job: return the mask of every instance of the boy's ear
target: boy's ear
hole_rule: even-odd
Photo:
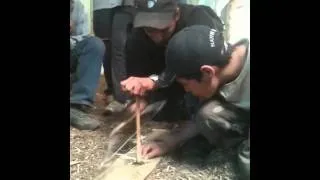
[[[214,68],[212,66],[204,65],[202,66],[201,66],[200,70],[203,75],[204,78],[210,80],[208,79],[212,80],[211,79],[215,74],[216,73]]]

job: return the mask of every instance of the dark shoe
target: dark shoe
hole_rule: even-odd
[[[72,126],[80,130],[93,130],[97,129],[100,125],[99,121],[96,120],[90,117],[89,114],[85,113],[85,112],[80,110],[80,109],[74,107],[70,107],[70,122]]]
[[[238,152],[238,163],[240,171],[241,180],[249,180],[250,178],[250,148],[248,144],[248,141],[244,141],[240,146]]]
[[[90,106],[82,104],[71,104],[71,106],[70,104],[71,108],[77,109],[85,113],[88,113],[92,110],[93,106]]]
[[[110,95],[106,96],[106,101],[109,102],[110,102],[114,101],[114,96],[113,95]]]
[[[109,104],[108,105],[105,109],[105,114],[109,114],[120,113],[124,111],[127,107],[127,105],[129,104],[125,103],[124,104],[119,102],[115,100],[113,101]]]

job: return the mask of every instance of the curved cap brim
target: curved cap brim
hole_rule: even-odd
[[[163,29],[167,27],[173,19],[173,17],[174,17],[172,12],[160,12],[162,13],[156,12],[140,12],[136,14],[133,25],[134,25],[134,28],[143,27],[150,27],[158,29]]]

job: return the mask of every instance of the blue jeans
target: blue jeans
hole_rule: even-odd
[[[72,76],[71,88],[70,103],[73,104],[82,104],[92,106],[94,101],[95,96],[99,81],[103,56],[104,58],[105,47],[103,43],[99,38],[90,36],[81,41],[76,44],[75,48],[71,50],[71,54],[70,61],[71,67],[70,72]]]

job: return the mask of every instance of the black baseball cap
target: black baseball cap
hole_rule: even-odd
[[[174,35],[169,42],[167,47],[166,54],[166,66],[168,71],[176,75],[181,77],[196,73],[200,71],[201,66],[206,65],[211,65],[220,67],[224,65],[228,62],[229,55],[227,56],[226,49],[227,45],[224,40],[222,33],[218,31],[207,26],[201,25],[194,25],[183,29]]]
[[[134,19],[134,23],[133,24],[135,28],[142,27],[150,27],[158,29],[163,29],[173,20],[175,12],[178,6],[176,0],[136,0],[135,4],[137,9],[137,13]]]

